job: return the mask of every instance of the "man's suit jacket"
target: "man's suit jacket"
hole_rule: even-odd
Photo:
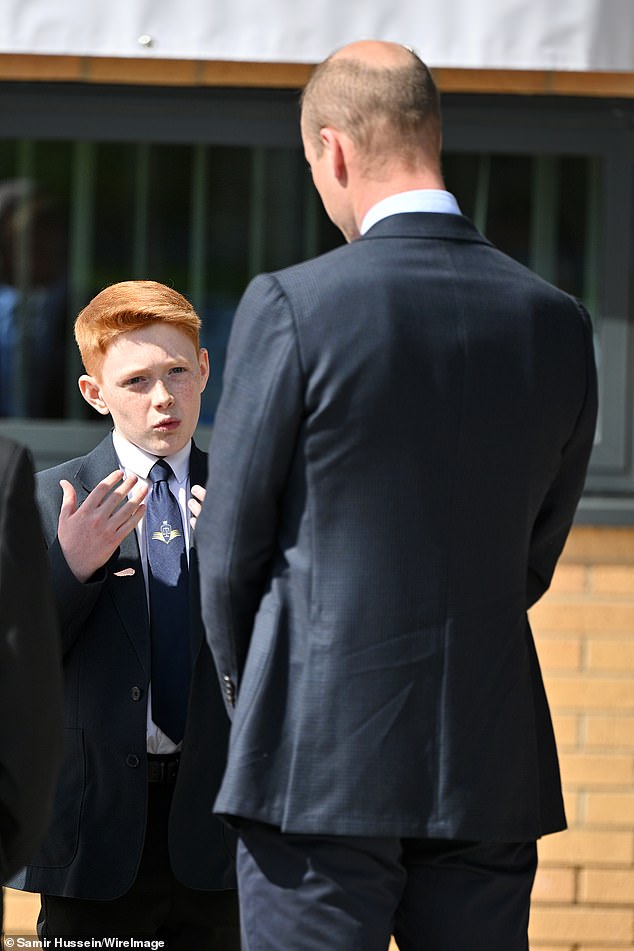
[[[93,488],[119,465],[110,434],[90,453],[38,475],[38,495],[57,597],[64,648],[65,698],[65,759],[56,794],[53,818],[43,845],[22,877],[11,884],[43,893],[93,899],[112,899],[126,892],[135,879],[144,841],[147,805],[146,728],[147,691],[150,680],[150,639],[146,593],[135,530],[129,535],[102,570],[85,584],[78,582],[67,565],[57,539],[57,523],[62,497],[59,480],[63,478],[74,484],[80,505]],[[170,817],[169,844],[173,870],[181,883],[200,890],[234,887],[231,844],[221,821],[212,815],[213,800],[222,774],[229,725],[200,621],[195,549],[190,551],[192,654],[193,674],[185,736]],[[205,484],[206,456],[193,445],[190,466],[191,482]]]
[[[418,212],[379,221],[363,238],[309,262],[252,281],[236,313],[210,454],[209,495],[197,527],[204,620],[233,721],[227,767],[216,805],[218,812],[272,823],[287,832],[434,837],[512,841],[532,839],[565,826],[557,757],[548,707],[526,611],[548,586],[581,493],[595,425],[596,383],[590,321],[582,306],[497,250],[464,217]]]
[[[33,467],[27,449],[0,436],[0,686],[0,881],[4,881],[32,856],[43,837],[51,812],[54,790],[62,754],[62,683],[60,642],[52,588],[34,493]]]

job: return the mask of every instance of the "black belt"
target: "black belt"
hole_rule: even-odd
[[[148,754],[148,783],[172,784],[176,782],[180,757],[179,753],[167,755],[160,755]]]

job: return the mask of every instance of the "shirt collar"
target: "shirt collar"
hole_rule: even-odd
[[[417,189],[391,195],[380,201],[370,208],[362,220],[360,231],[361,235],[365,234],[370,228],[384,218],[397,214],[419,212],[448,213],[460,215],[461,211],[455,198],[452,194],[444,190],[436,189]]]
[[[121,465],[126,471],[130,471],[147,480],[151,468],[160,457],[149,453],[132,443],[115,430],[111,433],[116,454]],[[181,484],[185,482],[189,474],[189,462],[191,451],[191,439],[182,449],[166,458],[173,471],[177,482]]]

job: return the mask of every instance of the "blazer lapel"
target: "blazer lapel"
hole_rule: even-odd
[[[132,530],[126,537],[105,566],[107,574],[105,586],[113,600],[122,623],[148,676],[150,675],[150,639],[147,597],[136,531]],[[119,466],[110,433],[93,451],[86,456],[76,476],[86,494],[77,501],[82,501],[97,484]]]

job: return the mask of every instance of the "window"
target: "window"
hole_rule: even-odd
[[[342,237],[327,219],[312,185],[299,140],[297,94],[272,90],[162,89],[158,88],[0,83],[0,412],[19,437],[26,433],[43,465],[95,443],[96,421],[75,386],[81,367],[72,335],[73,317],[95,292],[112,281],[148,277],[174,285],[191,299],[203,320],[203,342],[210,350],[213,377],[204,398],[202,423],[212,424],[219,393],[227,337],[235,307],[250,276],[304,259],[341,243]],[[621,102],[460,95],[444,97],[444,173],[463,210],[502,249],[585,302],[593,316],[600,375],[600,423],[580,519],[608,521],[634,520],[634,470],[631,402],[632,240],[633,104]]]
[[[634,522],[634,460],[632,452],[632,231],[634,152],[633,126],[634,104],[627,102],[568,100],[510,97],[475,97],[455,96],[445,109],[446,174],[449,187],[455,187],[464,208],[492,241],[549,280],[582,299],[592,314],[599,376],[600,411],[593,455],[578,518],[583,521]]]

